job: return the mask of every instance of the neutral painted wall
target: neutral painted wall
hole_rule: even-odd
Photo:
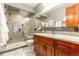
[[[59,23],[61,23],[61,21],[66,21],[64,19],[66,18],[65,11],[66,7],[65,6],[61,6],[63,7],[58,8],[50,13],[49,12],[48,19],[46,20],[50,21],[49,20],[57,22],[56,23],[56,25],[55,24],[52,26],[57,26],[58,25],[59,26],[63,26]],[[62,23],[63,25],[64,26],[66,25]]]
[[[65,8],[61,7],[62,8],[59,8],[52,12],[49,17],[50,19],[55,21],[59,21],[63,20],[63,19],[65,16]]]
[[[51,23],[53,26],[60,26],[58,27],[62,26],[66,26],[65,22],[66,20],[66,16],[65,12],[67,7],[74,4],[69,3],[63,3],[53,8],[45,13],[47,16],[48,17],[47,22],[49,21],[53,21],[51,22],[55,21],[57,23],[52,24],[54,23]],[[50,24],[50,22],[48,23]],[[61,25],[61,23],[62,23],[62,24]]]

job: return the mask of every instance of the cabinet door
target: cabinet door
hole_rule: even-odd
[[[39,43],[38,53],[39,51],[39,56],[42,56],[44,52],[42,52],[46,50],[43,50],[43,48],[44,46],[40,44]]]
[[[42,51],[42,56],[47,56],[47,47],[45,46],[44,45],[42,49],[43,53]]]
[[[69,55],[65,52],[58,49],[55,49],[55,56],[67,56]]]
[[[34,44],[34,49],[35,53],[37,56],[40,55],[39,52],[39,44],[35,43]]]
[[[62,55],[65,56],[75,56],[79,54],[78,49],[79,51],[78,47],[79,49],[79,45],[78,45],[71,43],[63,41],[57,40],[55,42],[55,49],[58,49],[54,51],[56,51],[56,56],[57,54],[57,53],[62,56]]]
[[[47,47],[47,56],[54,56],[54,48],[52,47]]]
[[[39,56],[46,56],[46,47],[38,43],[35,43],[34,46],[34,50],[36,55]]]
[[[54,46],[53,42],[54,44],[54,42],[55,41],[50,38],[46,37],[42,37],[42,42],[43,42],[45,46]]]
[[[41,41],[41,40],[40,36],[34,35],[34,42],[36,43],[40,43]]]

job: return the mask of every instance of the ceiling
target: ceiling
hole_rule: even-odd
[[[33,9],[34,9],[39,5],[37,4],[41,4],[39,3],[10,3],[7,5],[10,5],[16,7],[26,10],[27,8],[28,7],[34,11]],[[60,3],[42,3],[41,2],[42,7],[40,7],[44,9],[42,10],[40,10],[40,14],[43,14],[45,12],[58,5]],[[38,9],[40,9],[39,7]],[[21,7],[19,7],[19,6],[20,6]]]
[[[39,4],[37,3],[8,3],[6,4],[20,9],[32,12],[34,12],[34,8]]]
[[[62,3],[60,4],[53,4],[55,5],[51,4],[53,5],[49,8],[48,6],[48,9],[41,14],[44,15],[49,15],[51,13],[56,11],[54,10],[57,10],[62,7],[66,8],[67,7],[71,5],[73,5],[73,3]],[[47,7],[46,6],[46,8],[47,8]]]
[[[25,3],[23,4],[28,5],[34,8],[40,3]]]
[[[37,10],[38,10],[37,13],[39,15],[45,15],[49,13],[51,13],[51,11],[53,11],[60,7],[65,6],[67,6],[71,4],[64,3],[10,3],[7,5],[10,5],[18,8],[21,9],[28,11],[35,12],[35,8],[38,7]],[[38,5],[40,4],[40,6]],[[42,5],[42,6],[41,7],[41,5]]]
[[[51,9],[60,4],[61,3],[44,3],[42,4],[44,8],[41,13],[42,14],[46,12]]]

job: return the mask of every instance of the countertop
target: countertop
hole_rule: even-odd
[[[34,35],[37,35],[47,37],[58,40],[60,40],[72,43],[79,44],[79,36],[69,35],[64,35],[66,34],[62,35],[64,34],[58,34],[46,33],[34,33]]]

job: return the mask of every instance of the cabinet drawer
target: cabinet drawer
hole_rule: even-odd
[[[57,40],[56,42],[55,40],[55,48],[68,54],[68,55],[72,55],[76,54],[76,52],[77,46],[74,44],[62,41]]]
[[[34,35],[34,42],[47,46],[54,46],[54,40],[51,38],[40,36]]]
[[[71,43],[62,41],[56,40],[55,43],[56,46],[62,46],[64,49],[66,47],[68,49],[74,49],[72,50],[76,49],[76,48],[78,45]]]

